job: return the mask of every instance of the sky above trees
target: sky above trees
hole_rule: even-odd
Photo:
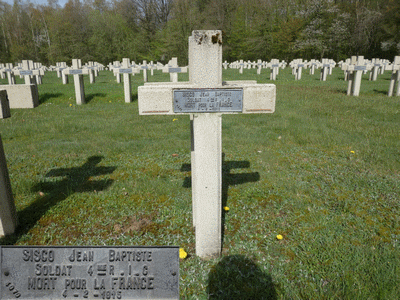
[[[27,58],[47,64],[63,61],[70,63],[73,58],[80,58],[85,62],[91,60],[106,64],[127,57],[137,62],[145,59],[164,62],[174,56],[178,57],[180,65],[187,64],[188,39],[192,30],[203,29],[219,29],[223,31],[223,59],[230,61],[239,59],[250,60],[269,60],[273,58],[289,60],[296,58],[311,59],[331,58],[338,61],[354,55],[363,55],[367,58],[386,58],[392,60],[395,55],[400,55],[400,1],[393,0],[210,0],[70,0],[62,7],[62,0],[34,0],[28,1],[14,0],[11,5],[0,0],[0,62],[16,62]]]

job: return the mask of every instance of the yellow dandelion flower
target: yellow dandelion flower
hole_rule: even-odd
[[[279,234],[275,237],[279,240],[282,240],[283,238],[283,236]]]
[[[229,211],[229,207],[228,206],[224,206],[223,208],[225,211]]]
[[[178,120],[179,119],[174,118],[172,121],[174,122]]]
[[[350,151],[350,153],[355,154],[355,151],[351,150],[353,151]]]
[[[73,104],[69,104],[70,108],[72,105]]]
[[[179,251],[179,255],[180,259],[185,259],[187,256],[188,255],[186,251],[182,248],[180,248]]]
[[[112,101],[109,101],[110,104]]]

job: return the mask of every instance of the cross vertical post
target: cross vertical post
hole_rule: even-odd
[[[77,105],[85,104],[84,82],[82,73],[78,73],[73,75],[74,81],[76,100]],[[81,60],[79,59],[72,59],[72,69],[77,70],[81,68]]]
[[[222,175],[222,114],[218,113],[194,113],[191,124],[193,135],[192,170],[192,198],[194,211],[196,242],[196,254],[201,257],[210,256],[219,256],[221,249],[221,237],[222,201],[221,197]],[[204,88],[214,88],[222,86],[222,36],[218,31],[212,32],[195,32],[189,39],[189,64],[190,68],[189,79],[191,84]]]
[[[147,72],[148,68],[147,62],[148,61],[144,60],[142,65],[141,68],[143,70],[143,74],[144,82],[147,82],[148,80],[148,76]]]
[[[129,73],[123,73],[124,91],[124,95],[125,103],[130,103],[131,101],[131,74]],[[122,64],[122,68],[126,68],[126,69],[130,68],[130,59],[128,58],[123,58]]]

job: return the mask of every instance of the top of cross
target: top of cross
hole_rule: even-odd
[[[191,37],[189,37],[189,63],[190,69],[189,78],[189,82],[173,83],[148,83],[138,88],[139,114],[145,115],[152,114],[184,114],[209,112],[230,113],[270,113],[274,112],[275,106],[275,85],[271,84],[258,84],[254,81],[240,81],[222,82],[222,31],[212,30],[210,31],[193,31]]]

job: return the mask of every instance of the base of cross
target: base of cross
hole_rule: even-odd
[[[138,88],[139,115],[164,115],[187,114],[191,115],[191,127],[192,147],[191,157],[193,222],[196,238],[196,255],[204,259],[220,256],[222,247],[221,233],[222,211],[222,114],[274,113],[275,107],[276,89],[274,84],[258,84],[254,81],[238,81],[222,82],[222,31],[193,31],[189,41],[189,83],[148,83]]]

